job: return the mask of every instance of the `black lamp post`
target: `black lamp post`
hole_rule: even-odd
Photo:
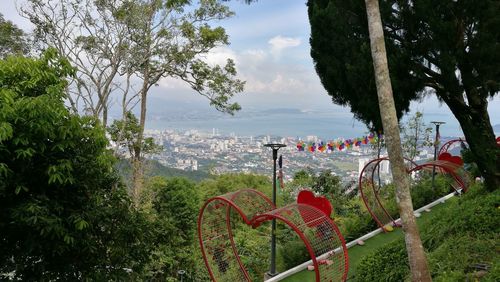
[[[272,221],[271,248],[271,258],[270,269],[267,274],[270,278],[276,275],[276,234],[275,235],[276,227],[276,221],[274,218]],[[284,144],[273,143],[270,143],[263,145],[272,149],[273,155],[273,189],[272,200],[274,205],[276,206],[276,167],[277,153],[279,149],[287,146]]]
[[[445,122],[439,121],[433,121],[430,123],[433,123],[435,125],[436,129],[436,133],[434,143],[434,161],[436,161],[437,157],[438,148],[439,142],[440,137],[439,130],[440,125],[445,124]],[[433,192],[434,190],[435,172],[436,168],[437,167],[433,166],[431,188],[432,186]]]

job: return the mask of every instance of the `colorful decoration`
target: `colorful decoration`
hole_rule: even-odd
[[[305,145],[303,141],[299,141],[299,144],[298,142],[297,147],[298,151],[304,151],[304,149]]]
[[[298,151],[302,151],[315,152],[315,151],[324,152],[342,151],[343,150],[370,144],[376,144],[379,140],[383,139],[383,135],[381,134],[376,135],[371,132],[369,135],[361,137],[350,139],[346,139],[342,140],[340,139],[336,141],[330,140],[326,144],[322,141],[317,143],[311,142],[306,144],[303,140],[299,140],[296,146]]]

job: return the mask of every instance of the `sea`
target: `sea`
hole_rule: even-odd
[[[187,112],[175,111],[148,114],[147,129],[160,130],[176,130],[180,131],[195,130],[208,133],[215,133],[220,135],[251,136],[257,136],[264,135],[284,137],[305,138],[309,136],[316,136],[323,140],[335,140],[341,138],[353,138],[363,136],[369,133],[367,127],[353,116],[348,109],[341,108],[336,110],[309,110],[290,108],[278,108],[274,109],[248,109],[238,112],[233,116],[213,111],[192,110]],[[440,126],[440,134],[444,137],[459,137],[463,136],[460,126],[452,115],[440,112],[434,113],[424,113],[424,123],[434,130],[435,126],[429,123],[433,121],[443,121],[446,123]],[[500,126],[496,126],[496,131],[500,131]]]

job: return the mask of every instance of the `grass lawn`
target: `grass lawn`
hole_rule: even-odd
[[[348,249],[349,263],[349,267],[348,280],[353,278],[356,274],[357,263],[364,257],[380,247],[404,236],[401,228],[395,228],[394,231],[387,233],[381,233],[365,241],[365,245],[363,246],[356,245]],[[303,270],[303,271],[297,273],[282,280],[284,282],[302,282],[315,281],[314,271]],[[421,217],[416,219],[418,224],[420,227],[425,222],[431,219],[431,216],[426,212],[422,212]],[[446,205],[440,204],[432,208],[432,213],[438,211]],[[446,202],[456,200],[456,198],[451,198]]]

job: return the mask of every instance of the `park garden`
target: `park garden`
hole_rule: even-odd
[[[328,170],[314,171],[305,168],[277,189],[276,176],[245,174],[209,175],[196,181],[185,177],[165,177],[148,173],[145,163],[160,147],[144,135],[148,93],[163,78],[176,77],[220,111],[234,115],[241,107],[231,99],[244,90],[245,83],[237,77],[235,62],[229,58],[223,65],[209,64],[202,59],[213,48],[230,44],[223,28],[209,25],[234,15],[222,1],[207,0],[192,8],[189,1],[84,0],[44,1],[29,0],[21,11],[36,27],[30,36],[1,16],[0,107],[0,280],[48,281],[52,280],[127,281],[260,281],[268,274],[271,256],[271,277],[305,263],[315,268],[288,275],[283,281],[322,281],[326,279],[361,281],[500,281],[499,233],[500,209],[500,149],[488,116],[487,101],[499,94],[498,41],[499,4],[494,1],[420,1],[379,1],[337,1],[307,1],[311,30],[311,55],[321,82],[335,103],[350,107],[356,118],[365,122],[370,131],[383,133],[392,169],[393,183],[377,183],[376,165],[354,185],[347,185]],[[401,147],[399,119],[406,113],[410,102],[434,94],[451,109],[462,128],[466,145],[457,156],[439,154],[439,158],[424,164],[405,163],[404,153],[417,151],[419,138],[404,152]],[[122,119],[108,120],[111,93],[120,97]],[[212,229],[223,230],[227,240],[207,248]],[[236,204],[236,195],[243,195],[249,213]],[[381,233],[365,240],[357,239],[377,229]],[[447,195],[451,196],[428,209],[426,205]],[[309,194],[309,200],[300,200],[303,191]],[[276,241],[275,253],[271,250],[269,241]],[[318,242],[320,252],[307,242]],[[137,105],[138,117],[131,111]],[[357,243],[347,249],[346,242]],[[360,85],[361,77],[370,79]]]

